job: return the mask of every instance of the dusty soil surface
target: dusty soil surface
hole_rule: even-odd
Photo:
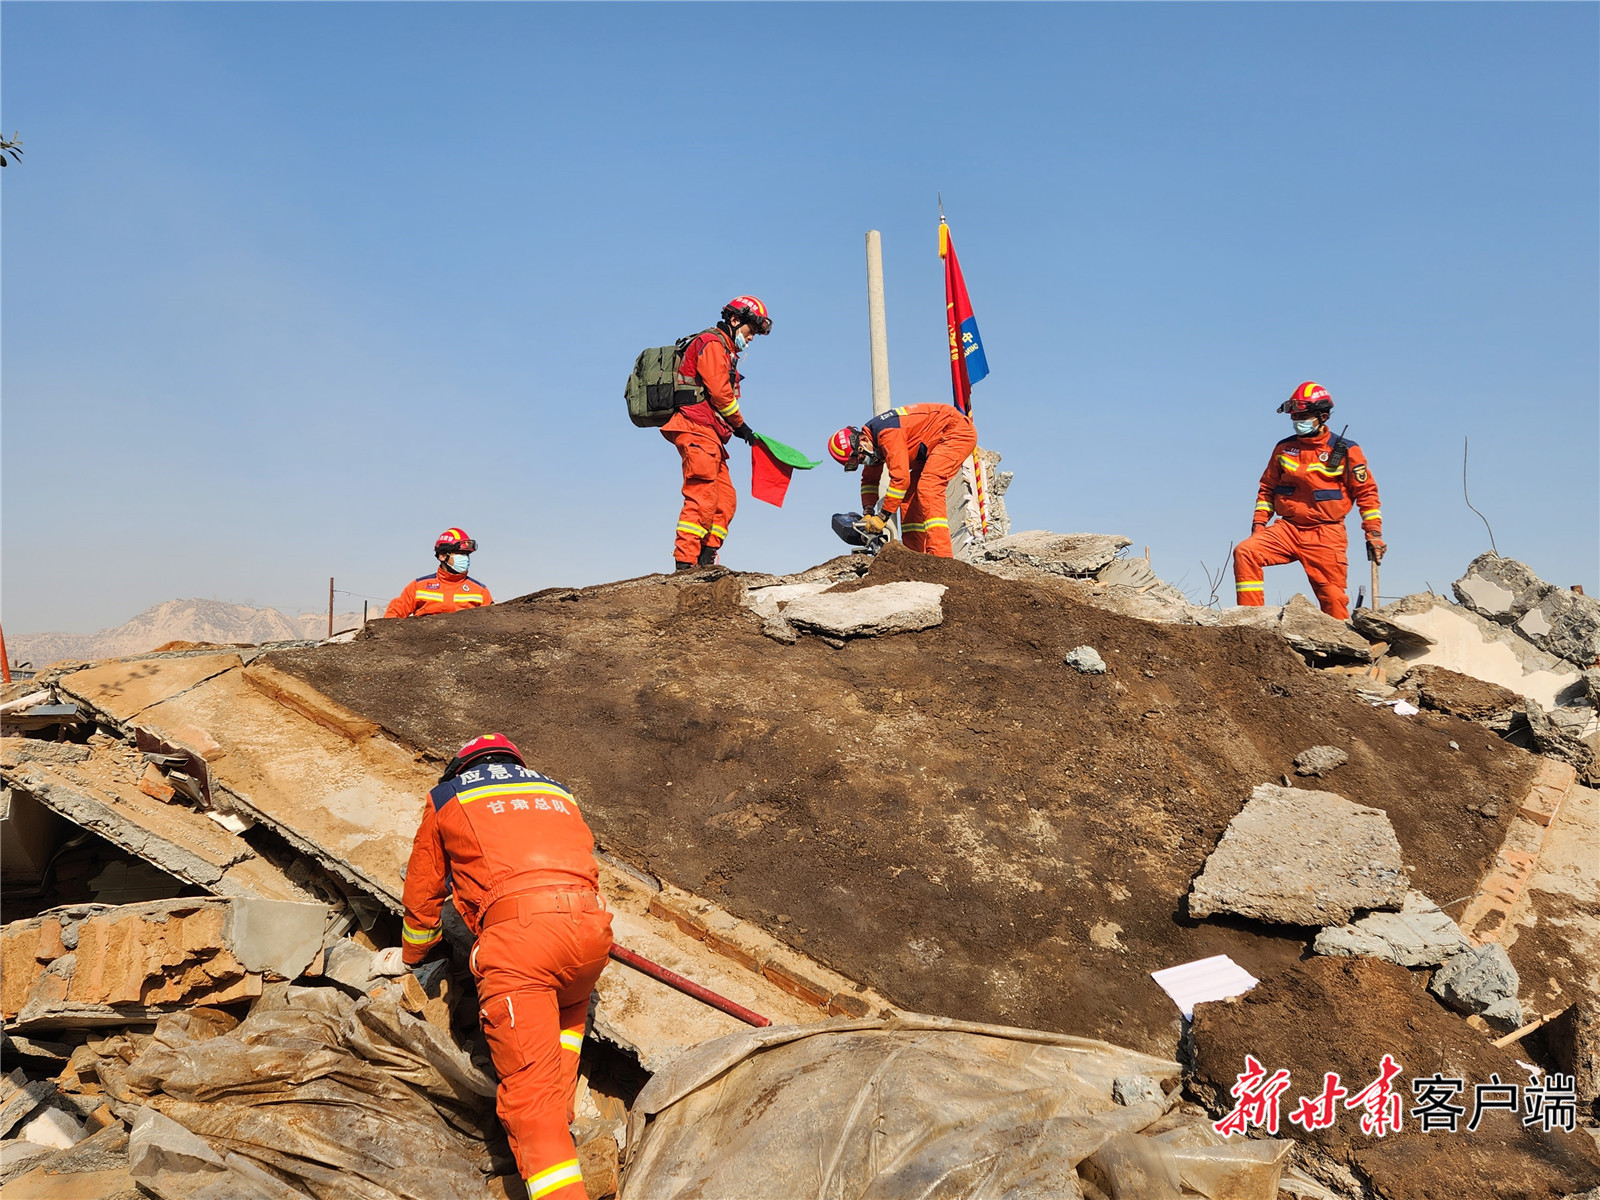
[[[1588,1134],[1523,1128],[1520,1118],[1501,1110],[1486,1111],[1476,1132],[1466,1130],[1474,1111],[1473,1087],[1497,1072],[1502,1083],[1527,1084],[1529,1074],[1518,1065],[1515,1047],[1501,1050],[1438,1005],[1424,989],[1425,975],[1371,959],[1315,958],[1262,984],[1236,1001],[1198,1006],[1193,1034],[1198,1068],[1191,1085],[1217,1117],[1234,1107],[1230,1092],[1250,1053],[1270,1072],[1288,1067],[1292,1084],[1282,1098],[1280,1133],[1316,1146],[1386,1200],[1463,1200],[1466,1196],[1513,1200],[1558,1197],[1600,1185],[1600,1154]],[[1449,1102],[1466,1110],[1456,1133],[1420,1130],[1418,1118],[1404,1114],[1402,1130],[1379,1138],[1360,1131],[1361,1108],[1342,1109],[1335,1126],[1309,1134],[1286,1119],[1302,1096],[1319,1096],[1326,1072],[1336,1072],[1352,1096],[1376,1078],[1384,1052],[1403,1067],[1395,1083],[1408,1114],[1416,1102],[1410,1080],[1436,1074],[1465,1081],[1464,1091]]]
[[[1153,625],[1078,603],[1064,594],[893,548],[875,561],[866,583],[911,579],[947,584],[941,627],[836,649],[811,636],[789,646],[761,637],[759,621],[740,605],[741,579],[655,576],[589,589],[548,591],[474,612],[375,623],[354,643],[273,654],[270,661],[409,741],[444,752],[490,729],[512,736],[534,766],[572,787],[604,848],[723,905],[908,1008],[1095,1036],[1155,1054],[1176,1053],[1179,1016],[1148,971],[1224,952],[1260,977],[1272,976],[1302,958],[1307,931],[1188,919],[1184,901],[1190,882],[1256,783],[1281,780],[1298,752],[1318,743],[1346,749],[1351,761],[1316,785],[1390,812],[1415,885],[1442,904],[1474,892],[1533,769],[1534,758],[1468,723],[1437,715],[1406,718],[1359,701],[1340,678],[1320,676],[1268,631]],[[1111,666],[1107,676],[1083,676],[1062,664],[1064,654],[1093,644]],[[1466,809],[1494,799],[1504,816],[1491,822]]]

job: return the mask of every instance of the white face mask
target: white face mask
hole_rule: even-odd
[[[1297,435],[1304,436],[1309,436],[1316,432],[1318,425],[1318,421],[1315,418],[1306,420],[1296,420],[1292,422]]]
[[[466,574],[470,565],[470,555],[452,554],[447,557],[447,567],[450,572],[458,574]]]

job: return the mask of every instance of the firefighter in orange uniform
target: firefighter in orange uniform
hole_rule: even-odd
[[[722,310],[718,325],[693,337],[684,349],[679,368],[677,388],[699,392],[705,399],[679,408],[662,428],[663,435],[675,445],[683,461],[683,502],[678,523],[674,551],[675,571],[714,564],[736,510],[736,496],[728,467],[727,441],[734,435],[753,445],[756,437],[740,412],[739,356],[755,336],[769,334],[772,323],[765,305],[756,297],[745,295],[731,300]]]
[[[1279,442],[1260,481],[1251,536],[1234,549],[1237,604],[1244,606],[1264,605],[1264,567],[1300,561],[1323,612],[1340,620],[1348,619],[1346,514],[1357,506],[1371,559],[1380,562],[1386,550],[1378,491],[1363,451],[1357,444],[1332,435],[1326,424],[1333,405],[1329,392],[1314,381],[1301,384],[1277,411],[1290,415],[1296,434]]]
[[[456,909],[477,938],[469,960],[477,983],[481,1021],[499,1080],[497,1108],[531,1200],[587,1200],[570,1130],[588,1001],[612,948],[611,918],[600,895],[592,836],[568,791],[524,764],[521,754],[507,738],[496,732],[463,745],[430,795],[413,846],[404,886],[403,962],[414,967],[439,943],[442,900],[452,890]]]
[[[471,553],[477,549],[477,543],[458,527],[444,530],[437,540],[434,549],[439,565],[434,574],[418,578],[407,584],[400,595],[388,605],[384,614],[385,618],[408,617],[486,606],[493,603],[489,590],[467,574]]]
[[[954,557],[946,506],[947,486],[976,448],[977,440],[972,420],[951,405],[920,404],[895,408],[860,427],[846,426],[830,438],[829,453],[850,472],[865,464],[860,490],[864,526],[874,533],[881,532],[895,514],[904,509],[901,530],[907,548],[939,557]],[[879,484],[885,468],[890,476],[879,511]]]

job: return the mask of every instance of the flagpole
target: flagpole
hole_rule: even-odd
[[[881,241],[881,236],[878,230],[869,230],[866,234],[866,251],[869,317],[869,336],[873,408],[874,416],[885,414],[891,408]]]

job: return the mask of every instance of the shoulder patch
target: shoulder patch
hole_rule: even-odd
[[[1356,481],[1363,483],[1367,481],[1368,475],[1368,470],[1365,463],[1357,464],[1353,467],[1353,474]]]

